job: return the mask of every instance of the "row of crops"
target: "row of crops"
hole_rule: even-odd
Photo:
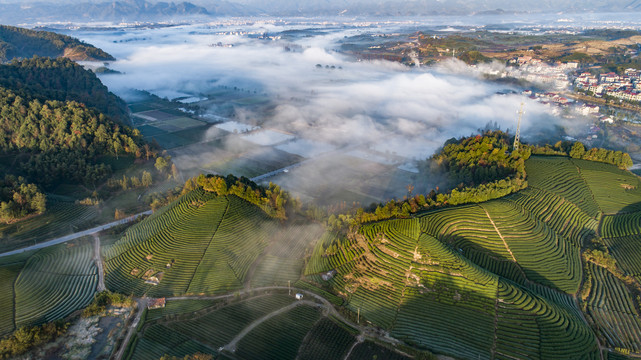
[[[392,335],[412,345],[465,358],[594,358],[599,356],[595,334],[586,324],[572,295],[578,291],[583,279],[581,247],[602,230],[618,237],[603,239],[624,270],[635,275],[641,274],[639,236],[638,213],[604,217],[602,229],[598,227],[601,209],[610,209],[593,187],[599,187],[591,171],[601,171],[595,167],[585,169],[582,162],[574,162],[567,158],[533,157],[526,165],[531,187],[502,199],[481,204],[434,210],[410,220],[396,220],[364,225],[359,230],[359,235],[346,238],[328,232],[317,242],[305,271],[308,280],[328,287],[345,298],[349,309],[360,314],[361,321],[368,321],[392,331]],[[328,280],[321,276],[332,269],[337,274]],[[625,174],[616,169],[608,169],[617,176]],[[634,189],[618,186],[626,192]],[[596,305],[607,310],[607,305]]]
[[[542,156],[533,156],[525,164],[529,187],[539,189],[543,189],[558,195],[577,206],[588,215],[595,219],[601,211],[592,194],[592,189],[581,175],[577,166],[570,158],[564,157]]]
[[[36,325],[63,318],[75,311],[88,305],[93,298],[98,284],[97,269],[92,259],[93,247],[87,238],[72,242],[12,256],[0,259],[0,334],[6,334],[19,327]]]
[[[604,216],[602,220],[600,232],[602,237],[609,238],[629,236],[640,235],[641,233],[641,211],[632,213],[615,215],[613,216]]]
[[[549,286],[571,294],[577,291],[581,281],[582,268],[580,254],[580,248],[571,241],[564,237],[556,234],[546,223],[534,217],[529,216],[528,212],[508,201],[499,200],[482,205],[491,217],[510,250],[527,279],[543,285]]]
[[[227,198],[214,198],[207,193],[194,191],[188,194],[178,203],[163,211],[162,216],[155,216],[129,229],[124,237],[104,252],[106,284],[109,289],[127,294],[161,296],[186,293],[189,287],[196,271],[228,206]]]
[[[62,236],[89,227],[98,214],[97,208],[93,206],[87,206],[76,204],[72,202],[54,201],[50,201],[47,205],[47,209],[46,213],[39,216],[20,221],[12,224],[0,224],[0,252],[8,251],[17,248],[28,246],[41,241]]]
[[[182,294],[221,293],[241,288],[247,280],[249,270],[270,243],[276,242],[273,238],[280,225],[269,217],[259,208],[235,196],[217,197],[198,188],[185,195],[168,207],[155,214],[149,219],[130,228],[124,237],[104,252],[106,264],[106,284],[110,289],[128,294],[156,296],[168,296]],[[295,251],[295,264],[277,263],[282,267],[270,267],[259,269],[264,283],[271,283],[282,272],[288,273],[291,281],[297,280],[301,272],[303,251],[286,243],[290,252]],[[299,240],[300,230],[294,233],[282,238]]]
[[[244,283],[250,267],[269,243],[270,236],[276,229],[278,224],[270,219],[261,209],[235,196],[229,196],[229,207],[219,227],[215,233],[194,275],[188,290],[191,293],[212,293],[222,291],[227,291],[241,287]]]
[[[166,308],[149,310],[140,331],[136,335],[126,358],[133,359],[156,359],[165,354],[180,357],[199,351],[204,353],[215,354],[245,330],[245,335],[238,339],[233,357],[248,359],[293,359],[297,357],[307,359],[344,358],[355,343],[356,330],[322,316],[320,308],[304,302],[296,302],[293,296],[282,294],[272,294],[258,296],[223,305],[213,302],[186,300],[168,301]],[[349,358],[359,359],[363,357],[358,356]]]
[[[359,255],[337,267],[338,275],[328,282],[336,290],[347,294],[349,308],[360,313],[360,321],[369,321],[390,330],[393,336],[417,347],[465,358],[483,359],[498,358],[597,358],[598,350],[593,333],[582,320],[571,299],[554,291],[533,291],[503,279],[472,262],[447,240],[441,241],[423,232],[416,238],[411,237],[419,234],[414,227],[427,228],[426,218],[390,221],[363,226],[361,232],[367,240],[367,249],[356,251]],[[574,250],[561,247],[559,236],[539,221],[521,216],[523,210],[511,202],[484,203],[488,213],[496,215],[495,225],[506,232],[505,240],[516,247],[515,256],[524,257],[537,255],[524,252],[543,249],[542,254],[554,254],[558,251],[575,251],[576,264],[568,265],[561,262],[560,268],[577,268],[578,275],[566,275],[565,279],[580,279],[581,266],[577,249],[570,243],[564,245]],[[454,214],[451,227],[445,220],[443,228],[469,232],[471,226],[482,224],[488,231],[477,241],[487,241],[490,227],[480,215],[488,219],[484,210],[472,206],[463,208],[466,215]],[[327,262],[345,252],[345,248],[363,246],[358,240],[344,240],[336,254],[324,256],[323,261]],[[559,262],[573,253],[549,259],[542,255],[542,261]],[[352,277],[361,281],[354,292],[349,292]],[[522,233],[534,233],[533,240],[519,239]],[[439,220],[454,210],[438,211]],[[567,350],[557,350],[562,342]],[[380,286],[374,287],[377,278]],[[542,240],[536,241],[540,232]]]
[[[623,170],[611,165],[583,160],[572,159],[570,160],[580,167],[580,174],[589,186],[596,202],[605,214],[629,213],[636,211],[641,211],[641,179],[628,171]]]
[[[502,199],[479,204],[435,210],[413,218],[366,224],[347,237],[331,233],[322,234],[322,227],[300,224],[285,228],[257,208],[234,196],[218,198],[197,189],[150,219],[130,229],[127,236],[106,251],[108,287],[121,291],[152,295],[195,294],[227,292],[245,286],[257,287],[293,283],[303,274],[319,292],[328,291],[345,299],[345,307],[358,316],[358,321],[379,326],[410,345],[464,358],[596,359],[599,355],[595,334],[586,324],[573,296],[584,279],[580,247],[602,230],[614,235],[604,240],[624,271],[639,275],[635,253],[635,212],[605,217],[599,230],[600,211],[612,208],[594,188],[598,180],[582,163],[563,158],[534,157],[526,164],[532,187]],[[294,358],[302,352],[310,357],[329,342],[337,357],[356,356],[366,345],[354,343],[352,333],[323,318],[315,307],[301,305],[272,317],[253,329],[238,343],[236,355],[241,358]],[[249,306],[243,302],[221,308],[193,301],[189,307],[193,317],[183,315],[170,301],[164,313],[149,312],[149,325],[137,337],[139,343],[132,354],[145,358],[159,354],[147,349],[164,329],[179,341],[172,348],[193,342],[212,350],[224,346],[254,320],[285,305],[278,303]],[[606,302],[591,302],[592,310],[605,323],[614,316]],[[599,324],[604,334],[616,334],[615,330]],[[312,328],[324,336],[308,336]],[[609,281],[601,281],[611,290],[616,289]],[[304,268],[303,260],[309,252],[311,257]],[[149,283],[150,276],[159,280],[156,284]],[[313,249],[306,246],[319,238]]]
[[[536,295],[531,292],[505,281],[500,281],[498,289],[495,358],[506,359],[518,358],[523,359],[597,359],[599,356],[597,344],[592,331],[578,316],[551,301]]]
[[[588,302],[588,313],[592,318],[598,329],[600,335],[611,347],[625,349],[639,353],[641,349],[641,318],[636,310],[631,296],[621,281],[605,269],[595,264],[590,264],[589,272],[592,279],[592,286]]]

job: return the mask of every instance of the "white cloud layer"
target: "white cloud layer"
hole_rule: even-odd
[[[259,119],[262,126],[285,130],[305,139],[331,144],[333,148],[363,145],[382,152],[394,153],[412,159],[424,159],[436,151],[447,138],[469,135],[489,122],[497,122],[503,129],[516,127],[517,111],[521,102],[525,101],[527,112],[521,129],[526,140],[531,129],[551,129],[559,120],[551,116],[544,106],[519,95],[500,95],[496,93],[507,87],[481,80],[479,73],[454,60],[436,68],[412,69],[399,64],[385,61],[355,61],[333,50],[338,48],[336,41],[343,38],[346,32],[336,31],[317,36],[303,37],[293,41],[272,41],[253,39],[242,35],[214,34],[228,29],[187,26],[186,27],[106,34],[96,33],[88,34],[84,39],[116,55],[120,59],[110,67],[126,74],[121,76],[104,76],[103,81],[116,93],[126,95],[126,89],[135,88],[161,93],[168,90],[198,96],[217,86],[236,87],[268,96],[274,104],[273,110],[265,114],[242,114],[250,118]],[[234,47],[213,47],[208,45],[220,42]],[[244,30],[261,28],[255,24]],[[113,43],[128,39],[133,41]]]

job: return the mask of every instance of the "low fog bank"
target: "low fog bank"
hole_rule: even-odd
[[[275,147],[308,159],[305,163],[272,179],[311,198],[318,199],[325,195],[318,189],[335,188],[336,184],[354,184],[348,192],[374,201],[407,194],[403,184],[420,183],[419,192],[442,184],[440,178],[426,179],[414,174],[415,162],[429,157],[449,138],[469,135],[492,123],[504,130],[515,129],[520,102],[525,102],[526,113],[522,126],[522,138],[527,141],[556,131],[558,126],[569,127],[551,114],[546,107],[521,95],[503,95],[508,90],[520,90],[482,80],[483,68],[471,69],[456,59],[436,68],[412,68],[385,61],[356,61],[336,52],[338,40],[361,31],[357,29],[317,31],[296,29],[303,35],[286,39],[261,39],[257,34],[265,33],[274,34],[286,29],[269,24],[256,23],[241,29],[220,27],[190,26],[124,32],[88,33],[83,39],[119,57],[110,67],[124,74],[100,77],[111,90],[127,99],[131,88],[146,90],[162,97],[195,96],[204,98],[221,89],[232,89],[253,96],[269,98],[267,105],[250,107],[234,107],[231,117],[240,122],[291,134],[290,142]],[[177,153],[174,160],[181,169],[204,168],[229,153],[238,153],[237,136],[222,140],[220,150]],[[220,112],[219,105],[212,105],[207,111],[214,116],[229,116]],[[219,130],[203,135],[205,140],[219,136]]]

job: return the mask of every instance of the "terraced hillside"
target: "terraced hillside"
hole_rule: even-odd
[[[606,269],[581,257],[585,247],[601,236],[623,272],[640,278],[641,213],[635,200],[638,178],[611,165],[573,160],[563,157],[532,157],[526,164],[530,188],[507,197],[483,203],[431,211],[411,219],[387,221],[361,226],[357,232],[344,237],[328,234],[317,243],[305,272],[307,280],[344,298],[348,309],[360,313],[360,318],[383,327],[393,336],[417,347],[465,359],[599,359],[599,344],[624,353],[639,353],[638,302],[627,285]],[[585,286],[591,286],[585,304],[581,307],[576,295]],[[600,181],[618,182],[607,191],[600,188]],[[329,281],[320,277],[332,270],[337,272]],[[586,322],[583,306],[590,321]]]
[[[319,225],[294,225],[285,227],[258,207],[234,195],[217,196],[200,188],[187,193],[180,199],[143,222],[130,228],[122,239],[104,251],[106,278],[106,284],[109,289],[137,296],[168,296],[186,294],[216,294],[239,289],[245,286],[285,285],[296,282],[302,273],[304,252],[307,245],[324,231]]]
[[[261,208],[233,195],[218,196],[199,187],[127,230],[125,236],[103,250],[106,286],[111,290],[140,297],[167,297],[167,307],[148,311],[126,350],[125,359],[156,359],[165,354],[180,357],[198,352],[240,359],[260,358],[279,359],[312,358],[319,354],[348,359],[406,357],[392,344],[407,346],[404,350],[433,352],[463,359],[605,359],[629,354],[641,355],[641,329],[638,292],[641,270],[641,212],[635,199],[638,178],[612,166],[564,158],[534,156],[527,161],[530,187],[515,194],[489,202],[432,210],[407,218],[364,224],[345,233],[325,231],[324,226],[298,220],[281,221],[271,218]],[[8,309],[15,298],[33,293],[38,264],[50,264],[53,249],[3,262],[0,270],[7,292],[0,297]],[[10,330],[18,323],[35,323],[58,316],[78,304],[52,305],[23,297],[19,301],[39,310],[33,314],[17,307],[14,315],[0,318],[0,325]],[[290,284],[306,293],[304,301],[296,301],[287,290]],[[81,274],[93,274],[83,263],[64,265]],[[606,192],[599,188],[601,181],[620,182]],[[81,246],[73,249],[86,258]]]
[[[58,245],[36,251],[0,258],[0,334],[6,334],[20,327],[25,326],[37,325],[66,317],[74,311],[85,307],[92,300],[98,284],[97,269],[92,259],[93,249],[90,242],[86,239],[81,239],[70,243]]]

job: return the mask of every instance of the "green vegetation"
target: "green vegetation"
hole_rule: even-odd
[[[60,336],[66,332],[68,326],[69,325],[61,321],[57,321],[33,327],[21,327],[5,339],[0,340],[0,359],[14,358],[24,353],[37,346],[48,342]]]
[[[474,50],[470,51],[467,51],[462,54],[458,56],[458,59],[468,64],[490,63],[493,59],[484,55],[481,52]]]
[[[594,330],[604,339],[618,337],[607,342],[611,347],[636,352],[638,335],[635,281],[625,275],[640,275],[638,261],[641,255],[634,247],[640,233],[638,199],[623,194],[633,194],[638,178],[609,164],[557,156],[533,156],[523,164],[528,176],[529,187],[509,196],[478,204],[426,211],[413,218],[362,224],[345,234],[329,232],[316,243],[305,271],[306,278],[345,299],[347,309],[359,315],[361,323],[370,322],[387,330],[395,337],[414,347],[463,358],[598,358],[599,354],[593,331],[582,319],[579,308],[570,295],[578,293],[583,282],[588,286],[585,307],[593,320]],[[605,216],[600,229],[597,223],[607,205],[619,204],[614,216]],[[601,181],[627,183],[620,191],[601,189]],[[587,244],[597,244],[599,233],[603,234],[602,251],[597,247],[586,249]],[[337,272],[330,280],[323,280],[320,275],[332,270]],[[627,325],[620,329],[615,327],[617,316]],[[584,276],[582,260],[588,261],[589,272]],[[463,344],[451,339],[466,339]],[[474,179],[469,172],[465,177]]]
[[[592,277],[590,297],[587,302],[588,313],[592,318],[597,327],[600,338],[606,343],[615,348],[626,349],[635,353],[641,352],[641,322],[638,310],[635,308],[633,300],[623,283],[603,267],[590,263],[589,273]]]
[[[37,216],[23,218],[19,221],[4,225],[0,223],[0,231],[3,235],[0,239],[0,250],[5,251],[11,250],[19,247],[31,245],[42,239],[49,239],[68,234],[70,230],[76,229],[80,226],[90,223],[99,215],[96,207],[77,204],[67,199],[64,201],[50,196],[47,202],[47,209],[45,213]]]
[[[597,162],[602,162],[615,165],[622,169],[626,169],[632,166],[633,164],[629,154],[620,151],[608,150],[601,148],[592,148],[586,151],[584,145],[580,142],[575,142],[569,152],[569,156],[575,159],[582,159]]]
[[[595,61],[595,59],[589,55],[585,53],[579,52],[574,52],[574,53],[560,57],[558,60],[565,63],[570,62],[578,62],[582,64],[587,64],[596,62]]]
[[[0,128],[0,151],[7,153],[31,153],[23,162],[21,167],[31,178],[49,187],[63,179],[89,184],[93,184],[110,174],[110,167],[95,160],[98,154],[134,154],[139,151],[141,141],[136,132],[119,126],[109,121],[102,115],[87,109],[82,105],[74,102],[47,101],[44,104],[37,100],[26,100],[7,89],[0,89],[0,111],[5,119]]]
[[[615,214],[641,211],[641,178],[627,171],[610,166],[600,166],[600,164],[584,160],[572,159],[573,163],[580,167],[580,173],[582,177],[589,186],[596,202],[604,214]]]
[[[525,175],[524,162],[530,155],[529,150],[526,146],[523,151],[510,153],[510,139],[507,134],[500,131],[490,131],[483,134],[465,138],[448,140],[441,151],[432,157],[432,161],[449,175],[452,182],[456,184],[461,183],[468,186],[473,186],[489,182],[510,178],[523,179]]]
[[[187,193],[169,206],[156,213],[148,220],[134,226],[127,231],[126,236],[105,252],[106,268],[106,282],[110,289],[139,296],[145,293],[154,296],[189,293],[214,293],[233,290],[242,287],[249,269],[268,244],[278,224],[257,207],[234,195],[220,196],[198,188]]]
[[[92,248],[89,243],[82,244],[60,245],[39,250],[27,260],[15,282],[15,322],[17,327],[38,324],[63,318],[78,309],[83,308],[91,301],[96,290],[98,279],[97,270],[92,259]]]
[[[0,180],[0,222],[9,222],[17,220],[33,214],[42,214],[46,208],[46,199],[44,194],[40,192],[34,184],[26,184],[24,178],[6,175],[4,180]]]
[[[121,294],[109,292],[110,291],[102,291],[96,294],[93,301],[83,310],[82,315],[85,317],[89,317],[93,316],[98,315],[104,312],[108,306],[129,307],[133,307],[134,303],[133,299],[132,299]]]
[[[348,331],[327,318],[321,318],[309,332],[310,336],[302,345],[298,353],[301,359],[344,359],[351,346],[356,340],[354,336]]]
[[[294,359],[297,354],[305,335],[309,332],[320,317],[320,313],[318,309],[307,305],[300,305],[282,314],[277,315],[263,322],[247,334],[238,344],[238,348],[237,352],[240,357],[248,359],[272,359],[276,360],[285,359]]]
[[[147,163],[152,162],[159,156],[159,150],[146,144],[139,132],[121,124],[128,121],[127,109],[122,101],[109,92],[93,73],[67,59],[34,58],[0,65],[0,114],[4,120],[0,126],[0,170],[13,176],[2,180],[0,222],[14,224],[0,225],[3,244],[9,247],[22,245],[22,240],[40,241],[40,236],[63,234],[93,225],[92,221],[102,223],[112,220],[117,203],[128,211],[145,207],[144,203],[138,204],[137,193],[132,201],[129,188],[149,187],[154,183],[160,186],[168,180],[166,172],[159,172]],[[110,182],[110,176],[117,174],[120,178],[127,176],[127,182],[120,192],[105,188],[105,181]],[[168,169],[172,178],[176,178],[177,172],[169,157],[162,154]],[[103,213],[111,214],[109,218],[104,218]],[[142,175],[137,168],[142,168]]]
[[[90,244],[85,240],[79,240],[71,243],[58,245],[36,251],[0,258],[0,286],[3,290],[0,300],[0,334],[6,334],[20,327],[28,327],[62,319],[76,310],[83,308],[89,304],[93,298],[98,282],[97,270],[92,259],[93,250]]]
[[[280,309],[292,303],[294,299],[289,296],[276,294],[259,296],[230,304],[209,302],[195,302],[191,300],[169,301],[166,308],[150,310],[147,317],[147,321],[138,335],[136,345],[132,352],[131,359],[146,358],[165,353],[176,356],[183,356],[195,352],[190,349],[196,344],[205,349],[205,353],[216,354],[214,350],[227,344],[240,332],[255,320]],[[177,340],[173,344],[173,348],[166,343],[167,334],[171,334]]]
[[[443,149],[422,165],[424,173],[429,173],[426,168],[435,167],[447,173],[451,183],[459,185],[448,193],[441,193],[436,189],[425,195],[418,194],[402,201],[392,200],[375,208],[373,212],[367,212],[363,209],[357,209],[351,214],[343,214],[329,217],[328,224],[334,230],[370,222],[394,218],[408,218],[411,214],[448,205],[457,205],[483,202],[509,195],[527,187],[525,164],[531,153],[531,147],[524,146],[522,150],[509,152],[511,147],[508,135],[500,131],[487,131],[483,135],[479,135],[457,139],[453,138],[447,141]]]
[[[188,189],[196,186],[196,184],[205,190],[217,194],[218,196],[235,195],[255,205],[259,206],[267,213],[274,217],[281,219],[286,219],[286,205],[297,206],[295,200],[289,198],[289,194],[281,190],[280,186],[270,183],[267,189],[260,187],[245,177],[237,178],[232,175],[225,177],[210,175],[201,175],[197,178],[192,180],[186,184]]]
[[[128,118],[128,112],[124,101],[112,94],[100,81],[95,74],[72,61],[64,58],[51,59],[47,58],[36,57],[31,59],[15,60],[7,64],[0,64],[0,85],[25,99],[36,99],[43,103],[47,101],[57,101],[64,102],[73,101],[84,104],[109,117],[114,121],[125,124],[129,123]]]
[[[349,360],[368,360],[375,359],[398,360],[406,360],[411,358],[402,355],[370,341],[366,341],[356,345],[350,355]]]
[[[115,59],[110,55],[100,49],[68,36],[46,31],[36,31],[12,26],[0,25],[0,62],[4,62],[16,58],[30,58],[34,56],[56,57],[65,56],[77,60],[110,61]]]
[[[119,294],[154,297],[187,296],[185,300],[169,299],[165,307],[146,311],[125,354],[126,359],[199,356],[278,359],[327,357],[340,358],[404,358],[403,354],[369,340],[386,340],[382,331],[401,342],[397,348],[413,356],[430,357],[429,351],[461,359],[599,359],[599,342],[622,353],[641,353],[641,325],[639,321],[641,213],[638,177],[608,162],[624,167],[620,161],[589,161],[580,145],[562,143],[552,147],[523,147],[523,152],[509,152],[509,138],[500,132],[449,141],[432,162],[451,175],[451,182],[461,184],[447,195],[434,192],[379,206],[372,214],[362,210],[329,218],[330,228],[301,218],[297,202],[275,185],[263,188],[242,177],[202,176],[188,180],[181,190],[171,191],[171,203],[130,228],[120,239],[103,247],[106,287]],[[127,297],[105,292],[94,297],[97,279],[90,246],[73,243],[0,260],[0,302],[10,315],[0,316],[0,324],[6,334],[18,327],[59,319],[91,302],[84,314],[99,314],[110,301],[125,302]],[[298,302],[285,286],[291,284],[324,297],[335,309],[306,293]],[[114,178],[114,187],[137,186],[131,174]],[[169,162],[164,155],[147,166],[169,173]],[[554,151],[555,157],[529,154]]]
[[[526,166],[526,170],[529,174],[528,179],[528,183],[531,188],[554,194],[578,207],[585,213],[591,217],[596,218],[600,210],[597,203],[595,201],[590,188],[574,163],[569,159],[565,157],[542,157],[536,156],[533,161],[529,161]]]

